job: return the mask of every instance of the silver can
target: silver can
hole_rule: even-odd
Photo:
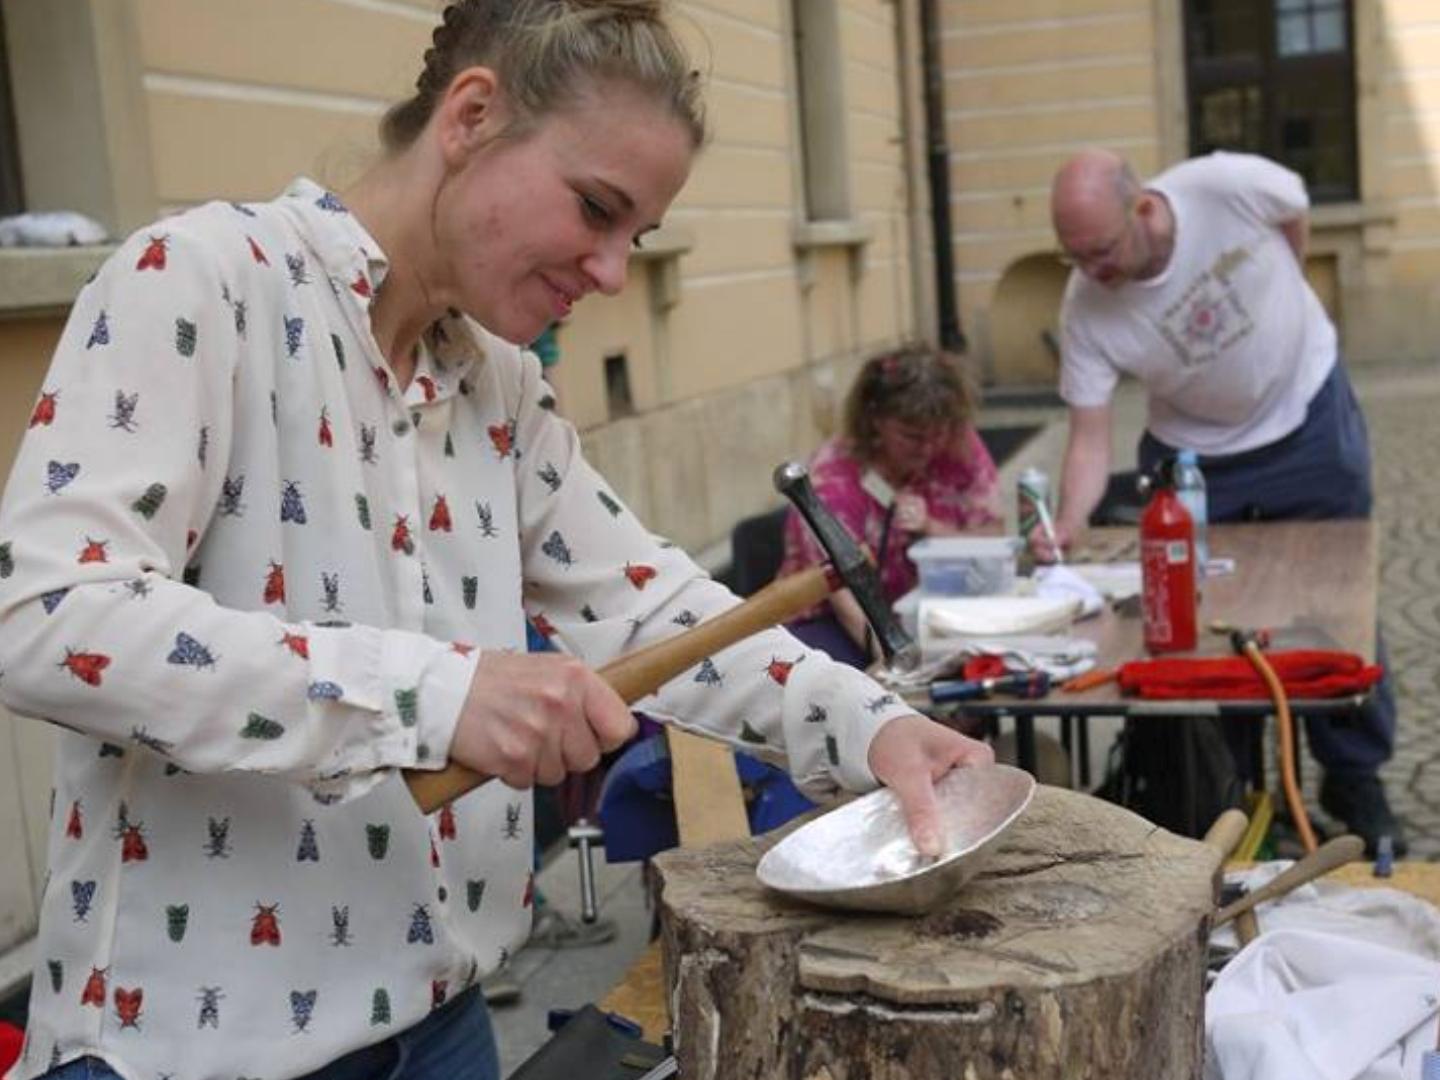
[[[1048,512],[1050,508],[1050,485],[1048,476],[1043,470],[1033,467],[1022,470],[1017,482],[1017,521],[1019,537],[1028,538],[1035,529],[1041,525],[1042,519],[1040,507],[1043,505]]]

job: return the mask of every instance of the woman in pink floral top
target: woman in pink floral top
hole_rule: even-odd
[[[809,467],[818,497],[876,557],[885,594],[892,602],[916,586],[917,570],[906,554],[910,545],[923,537],[950,536],[1001,522],[997,469],[972,424],[974,397],[953,358],[920,344],[872,358],[865,364],[846,398],[842,432],[820,446]],[[830,652],[834,658],[860,664],[865,662],[865,622],[856,602],[844,591],[792,628],[806,642]],[[802,520],[792,509],[786,523],[783,575],[820,562],[826,557]]]

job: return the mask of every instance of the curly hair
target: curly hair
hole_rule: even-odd
[[[924,427],[958,431],[971,421],[975,411],[976,391],[955,356],[918,342],[870,358],[861,369],[845,398],[841,431],[859,459],[872,463],[878,454],[878,423],[891,418]]]

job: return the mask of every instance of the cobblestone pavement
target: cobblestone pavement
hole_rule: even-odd
[[[1377,520],[1380,528],[1380,616],[1390,655],[1399,706],[1399,726],[1395,756],[1383,771],[1392,804],[1407,826],[1413,858],[1440,860],[1440,370],[1397,369],[1356,374],[1356,384],[1367,416],[1374,460]]]

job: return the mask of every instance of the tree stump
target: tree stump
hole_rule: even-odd
[[[765,890],[753,874],[759,857],[780,835],[667,853],[656,859],[666,982],[682,1075],[689,1080],[1048,1080],[1190,1080],[1200,1076],[1206,943],[1216,895],[1219,855],[1200,843],[1176,836],[1117,806],[1074,792],[1042,786],[979,875],[943,906],[921,917],[866,916],[812,907]]]

